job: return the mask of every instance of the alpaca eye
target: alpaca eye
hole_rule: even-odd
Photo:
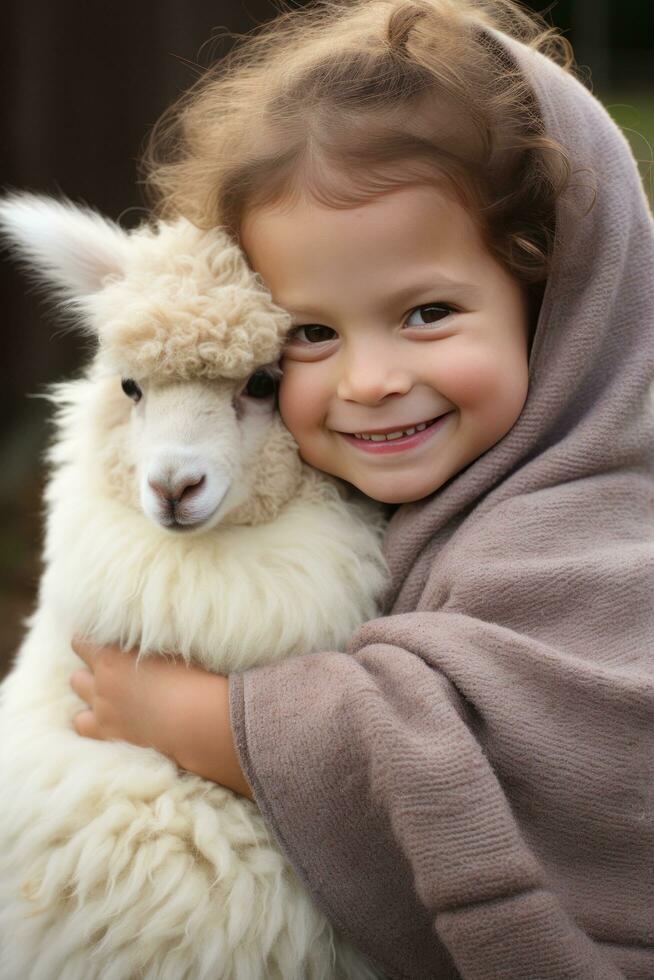
[[[122,379],[121,384],[123,392],[136,403],[142,398],[142,391],[136,382],[130,378]]]
[[[274,377],[266,371],[260,370],[254,373],[249,379],[244,389],[244,394],[252,398],[261,399],[272,397],[276,391],[276,381]]]

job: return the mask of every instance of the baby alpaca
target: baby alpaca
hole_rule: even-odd
[[[346,498],[343,489],[301,463],[294,442],[275,413],[275,368],[289,323],[235,245],[220,231],[202,232],[184,220],[146,225],[129,234],[92,212],[43,198],[17,194],[0,204],[0,226],[38,275],[51,283],[98,345],[85,376],[54,389],[57,432],[50,454],[44,569],[36,610],[11,672],[0,689],[0,980],[313,980],[375,977],[375,973],[315,907],[270,837],[254,803],[184,771],[151,749],[79,738],[71,719],[83,705],[69,687],[69,676],[79,665],[69,643],[76,632],[94,641],[140,648],[142,656],[174,654],[224,674],[283,657],[323,649],[343,649],[354,628],[377,613],[375,602],[385,582],[378,513]]]

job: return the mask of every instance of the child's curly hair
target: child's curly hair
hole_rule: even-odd
[[[209,71],[169,110],[153,131],[144,160],[148,184],[160,216],[183,214],[202,228],[221,224],[237,241],[245,213],[308,190],[317,200],[333,207],[349,207],[407,183],[445,182],[478,217],[489,249],[521,282],[536,284],[546,280],[553,242],[555,203],[570,178],[570,164],[563,148],[546,136],[533,93],[502,45],[495,40],[491,29],[499,29],[544,52],[570,70],[573,56],[566,40],[511,0],[321,0],[308,9],[285,10],[271,23],[250,35]]]

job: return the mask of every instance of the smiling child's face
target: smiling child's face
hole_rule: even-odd
[[[410,185],[348,209],[331,209],[306,197],[290,206],[271,206],[248,215],[242,230],[243,247],[278,304],[291,313],[294,325],[282,362],[280,412],[307,463],[353,484],[373,499],[388,503],[410,502],[426,497],[501,439],[516,422],[526,399],[528,383],[528,316],[525,290],[487,250],[473,217],[461,204],[433,186]]]

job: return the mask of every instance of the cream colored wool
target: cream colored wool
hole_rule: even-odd
[[[219,233],[201,233],[184,221],[126,233],[88,211],[20,195],[0,206],[3,229],[42,276],[55,282],[99,340],[98,352],[84,378],[57,387],[58,431],[50,456],[45,564],[37,606],[12,671],[0,691],[0,980],[321,980],[376,976],[315,907],[270,837],[254,803],[183,771],[152,749],[81,739],[71,727],[72,716],[83,706],[69,687],[69,675],[80,665],[69,645],[73,632],[157,654],[172,652],[224,674],[298,653],[344,646],[355,627],[375,615],[375,598],[385,582],[378,514],[346,500],[340,487],[301,464],[294,443],[269,405],[238,406],[244,383],[254,370],[277,360],[288,323],[232,243]],[[141,509],[137,473],[148,446],[138,441],[137,409],[121,390],[120,374],[149,386],[143,416],[163,397],[180,412],[185,435],[201,424],[204,399],[214,405],[210,431],[232,480],[216,521],[205,530],[173,533],[150,520]],[[168,439],[167,418],[155,420]]]

